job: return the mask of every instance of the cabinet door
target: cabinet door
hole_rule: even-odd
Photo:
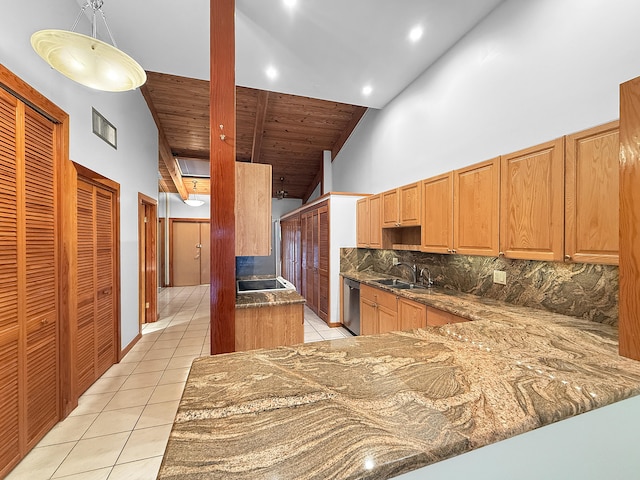
[[[378,333],[385,333],[398,330],[397,312],[395,309],[391,309],[379,304],[378,305],[377,311],[378,315]]]
[[[412,184],[403,186],[398,189],[399,193],[399,224],[402,226],[417,226],[421,224],[421,191],[422,191],[420,181]]]
[[[565,217],[565,259],[570,261],[618,265],[619,241],[619,145],[618,121],[580,132],[566,137]]]
[[[382,203],[381,195],[375,195],[368,198],[369,222],[369,244],[370,248],[382,248],[382,229],[381,225]]]
[[[370,241],[370,224],[369,203],[368,198],[364,198],[356,202],[356,214],[357,246],[361,248],[368,248]]]
[[[421,231],[422,239],[421,251],[439,253],[451,253],[453,248],[453,172],[445,174],[430,178],[422,181],[422,207],[423,219]]]
[[[381,194],[382,198],[382,227],[395,227],[399,226],[399,206],[398,189],[394,189]]]
[[[506,257],[524,259],[548,261],[559,261],[563,260],[564,240],[564,137],[541,145],[501,157],[501,219],[500,238],[501,250]]]
[[[378,333],[377,320],[377,308],[375,303],[369,299],[365,298],[361,296],[360,301],[360,323],[361,335],[369,335]]]
[[[271,254],[271,198],[272,182],[271,165],[250,163],[236,162],[236,244],[236,256],[267,256]]]
[[[427,307],[427,326],[440,326],[453,323],[457,323],[469,321],[469,320],[454,314],[449,313],[442,310],[431,307]]]
[[[323,320],[329,322],[329,297],[330,293],[329,284],[329,254],[330,250],[329,239],[329,210],[327,206],[323,206],[318,209],[318,219],[317,223],[318,227],[318,288],[319,295],[318,308],[318,316]]]
[[[420,328],[424,328],[427,323],[427,314],[426,305],[422,304],[403,298],[398,298],[398,319],[400,330],[408,330]]]
[[[500,157],[454,171],[454,213],[453,220],[454,242],[454,252],[469,255],[478,255],[497,256],[499,252],[499,201]]]

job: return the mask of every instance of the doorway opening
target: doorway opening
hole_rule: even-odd
[[[158,318],[157,301],[157,286],[158,282],[157,263],[157,234],[158,230],[157,205],[157,200],[138,192],[138,219],[139,241],[139,324],[156,322]]]

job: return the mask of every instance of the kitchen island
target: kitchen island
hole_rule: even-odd
[[[475,321],[416,330],[202,358],[194,361],[160,470],[159,479],[253,479],[262,478],[297,479],[390,478],[640,394],[640,363],[617,356],[617,328],[588,321],[457,293],[434,289],[422,293],[428,303],[468,317]]]

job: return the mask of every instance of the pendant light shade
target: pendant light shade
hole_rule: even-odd
[[[88,0],[82,9],[72,28],[74,29],[85,9],[89,7],[93,8],[92,27],[92,37],[71,31],[50,29],[36,32],[31,36],[31,44],[35,51],[53,68],[69,78],[85,86],[99,90],[113,92],[127,91],[137,88],[146,82],[146,73],[136,61],[116,47],[101,9],[103,0]],[[96,17],[97,11],[101,14],[113,45],[111,45],[96,38],[97,32]]]
[[[201,206],[205,203],[203,200],[199,199],[197,192],[197,181],[193,180],[193,196],[190,194],[186,200],[184,200],[184,203],[192,207],[197,207]]]

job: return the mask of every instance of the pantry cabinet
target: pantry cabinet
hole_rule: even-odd
[[[381,225],[381,194],[374,195],[358,200],[357,204],[357,246],[360,248],[382,248],[381,234],[382,232]]]
[[[281,262],[282,276],[296,286],[297,290],[300,292],[300,284],[301,276],[300,272],[301,264],[301,251],[300,247],[301,239],[300,216],[296,215],[280,222],[282,243]]]
[[[550,261],[563,261],[564,246],[564,137],[501,157],[500,252],[509,258]]]
[[[565,215],[565,260],[570,261],[618,265],[619,245],[619,139],[618,121],[566,136]]]

